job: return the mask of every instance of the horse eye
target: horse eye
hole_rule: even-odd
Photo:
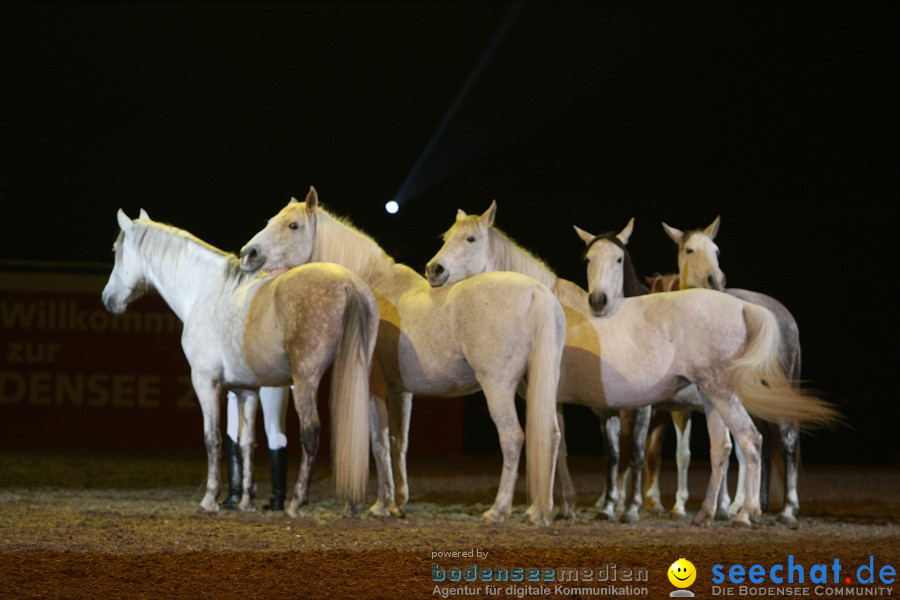
[[[692,248],[688,248],[685,250],[686,254],[690,254],[693,253],[693,249]]]
[[[466,241],[470,243],[475,242],[475,236],[469,236]]]
[[[293,230],[297,230],[299,228],[299,224],[296,222],[291,222],[288,226],[289,228]]]
[[[617,262],[621,264],[623,262],[623,258],[622,257],[618,257]]]

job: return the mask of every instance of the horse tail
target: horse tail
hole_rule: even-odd
[[[535,304],[532,311],[533,321],[531,352],[528,359],[528,381],[526,397],[526,451],[528,486],[533,508],[538,512],[531,517],[541,522],[548,519],[553,507],[552,487],[554,480],[556,459],[560,434],[557,419],[556,402],[562,352],[565,341],[566,323],[560,304],[549,291],[535,294]]]
[[[747,339],[743,354],[732,361],[725,372],[732,389],[740,398],[749,413],[766,421],[792,420],[806,426],[828,426],[840,421],[840,415],[830,404],[801,390],[783,371],[781,357],[781,331],[775,315],[764,307],[748,302],[743,302],[743,315],[747,330]]]
[[[343,322],[343,331],[337,346],[332,372],[330,406],[332,421],[332,453],[337,496],[354,506],[364,499],[368,477],[369,453],[369,377],[371,360],[377,329],[378,318],[377,309],[369,300],[371,293],[362,283],[354,281],[348,285]]]

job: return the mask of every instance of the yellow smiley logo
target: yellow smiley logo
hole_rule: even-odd
[[[696,570],[693,564],[684,558],[680,558],[670,566],[667,574],[672,585],[678,588],[686,588],[693,584],[696,578]]]

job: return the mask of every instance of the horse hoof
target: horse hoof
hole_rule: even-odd
[[[748,528],[752,526],[750,519],[745,515],[743,516],[735,516],[731,521],[731,526],[738,528]]]
[[[780,514],[776,517],[776,521],[790,528],[795,529],[799,527],[799,523],[796,517],[792,515]]]
[[[361,515],[361,511],[358,505],[354,504],[348,504],[345,508],[343,512],[345,518],[359,519]]]
[[[560,521],[571,521],[575,520],[575,515],[573,511],[567,509],[565,510],[560,510],[556,516],[555,515],[555,520]]]
[[[401,506],[395,505],[391,505],[389,508],[390,515],[396,518],[405,519],[406,515],[405,509]]]
[[[684,509],[673,509],[669,513],[671,517],[677,520],[681,520],[686,519],[688,515]]]
[[[487,525],[498,524],[504,522],[504,516],[493,510],[490,510],[483,514],[482,519],[482,524]]]
[[[532,524],[539,527],[547,526],[551,523],[547,515],[539,516],[535,513],[534,513],[528,517]]]
[[[384,504],[379,501],[369,507],[368,511],[372,516],[381,517],[386,517],[391,516],[391,512],[384,505]]]
[[[692,521],[693,525],[701,527],[709,527],[712,523],[712,519],[710,514],[702,512],[699,512]]]
[[[619,517],[619,522],[625,524],[634,524],[640,521],[639,515],[635,512],[630,511],[626,511]]]
[[[657,515],[661,515],[665,513],[664,507],[660,504],[645,504],[644,509],[650,514]]]

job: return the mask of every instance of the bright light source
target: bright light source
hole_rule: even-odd
[[[388,213],[393,214],[397,213],[399,209],[399,206],[397,202],[392,200],[385,203],[385,209]]]

